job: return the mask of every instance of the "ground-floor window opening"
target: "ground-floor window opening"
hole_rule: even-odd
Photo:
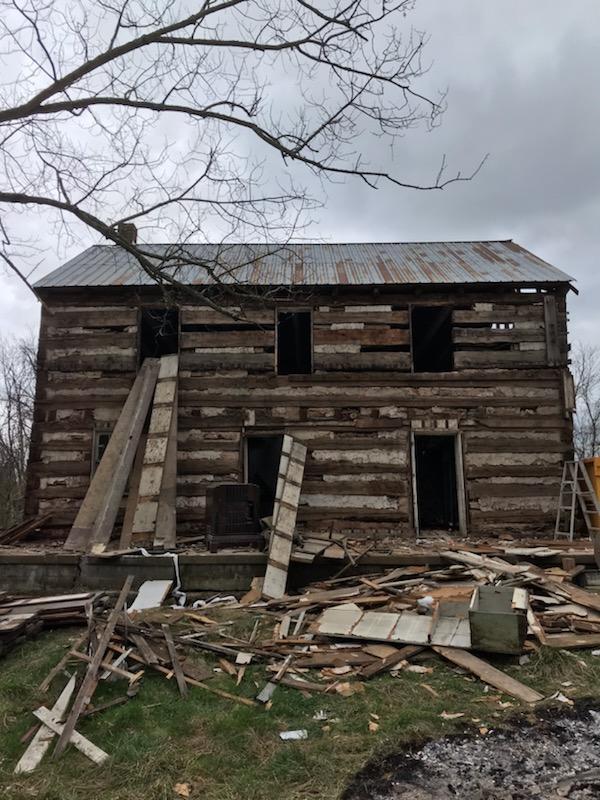
[[[415,463],[417,504],[419,524],[419,529],[437,529],[454,530],[460,528],[458,498],[458,487],[456,463],[456,438],[452,435],[415,435]]]
[[[179,316],[177,308],[143,308],[141,312],[140,333],[140,363],[146,358],[157,358],[178,353],[179,347]]]
[[[246,482],[258,485],[260,490],[259,513],[260,518],[272,516],[277,484],[278,471],[283,439],[283,435],[271,435],[269,436],[251,436],[246,438]]]
[[[93,476],[103,456],[113,431],[109,429],[95,429],[93,433],[92,455],[91,468],[91,475]]]

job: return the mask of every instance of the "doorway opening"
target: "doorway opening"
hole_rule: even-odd
[[[452,309],[444,306],[427,307],[423,306],[413,306],[411,312],[412,355],[414,372],[438,372],[453,371],[452,316]]]
[[[414,437],[416,509],[419,530],[428,529],[458,530],[462,528],[460,516],[459,499],[459,481],[457,471],[457,440],[455,435],[419,435]]]
[[[283,435],[271,435],[269,436],[250,436],[246,438],[246,482],[258,485],[260,490],[259,507],[259,518],[272,516],[276,491],[279,465],[283,440]]]
[[[140,364],[146,358],[159,358],[166,355],[178,354],[179,348],[179,317],[177,308],[142,308],[140,322]]]

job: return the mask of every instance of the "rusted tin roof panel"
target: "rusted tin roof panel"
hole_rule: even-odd
[[[396,284],[524,283],[569,282],[571,277],[510,240],[500,241],[330,244],[258,245],[235,245],[191,244],[183,246],[160,244],[138,245],[158,267],[165,258],[169,264],[169,274],[186,284],[210,284],[216,279],[228,283],[238,282],[255,285],[373,285]],[[94,245],[36,283],[38,288],[77,286],[132,286],[149,285],[154,282],[140,267],[135,258],[124,249],[113,245]]]

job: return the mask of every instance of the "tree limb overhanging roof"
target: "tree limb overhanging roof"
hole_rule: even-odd
[[[167,258],[169,274],[185,285],[202,285],[214,283],[203,263],[222,283],[273,286],[387,285],[489,283],[569,283],[572,278],[511,240],[498,241],[306,244],[277,245],[273,244],[137,244],[140,250],[156,259],[157,267]],[[35,288],[70,287],[144,286],[155,283],[140,267],[134,255],[116,245],[94,245],[38,281]]]

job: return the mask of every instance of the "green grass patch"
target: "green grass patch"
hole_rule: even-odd
[[[398,678],[388,675],[365,682],[365,691],[346,698],[335,695],[303,696],[299,691],[279,686],[270,709],[244,707],[191,687],[188,701],[180,700],[175,682],[148,671],[143,679],[138,696],[126,703],[80,721],[78,730],[111,755],[109,764],[98,768],[71,747],[58,762],[47,756],[36,772],[27,777],[13,775],[13,768],[26,747],[18,741],[34,722],[31,711],[41,704],[52,705],[65,682],[59,677],[45,696],[36,689],[78,632],[74,631],[49,632],[13,651],[0,662],[0,798],[37,798],[41,800],[147,800],[173,800],[175,783],[189,783],[192,797],[207,800],[304,800],[339,797],[349,780],[369,759],[396,751],[408,742],[464,730],[465,726],[491,729],[504,723],[510,715],[524,710],[517,701],[486,689],[479,681],[434,657],[424,662],[434,670],[428,674],[401,672]],[[597,697],[600,684],[600,659],[585,651],[571,652],[543,650],[522,667],[512,658],[490,659],[495,665],[548,696],[558,690],[574,699]],[[265,683],[264,666],[248,668],[242,687],[236,688],[230,677],[219,674],[211,684],[252,698]],[[101,682],[93,701],[98,704],[125,693],[124,681]],[[282,742],[277,735],[281,730],[307,728],[310,738],[300,742]],[[458,719],[442,719],[443,712],[465,714]],[[322,709],[329,719],[320,722],[313,718]],[[380,725],[376,732],[369,732],[370,719]]]

